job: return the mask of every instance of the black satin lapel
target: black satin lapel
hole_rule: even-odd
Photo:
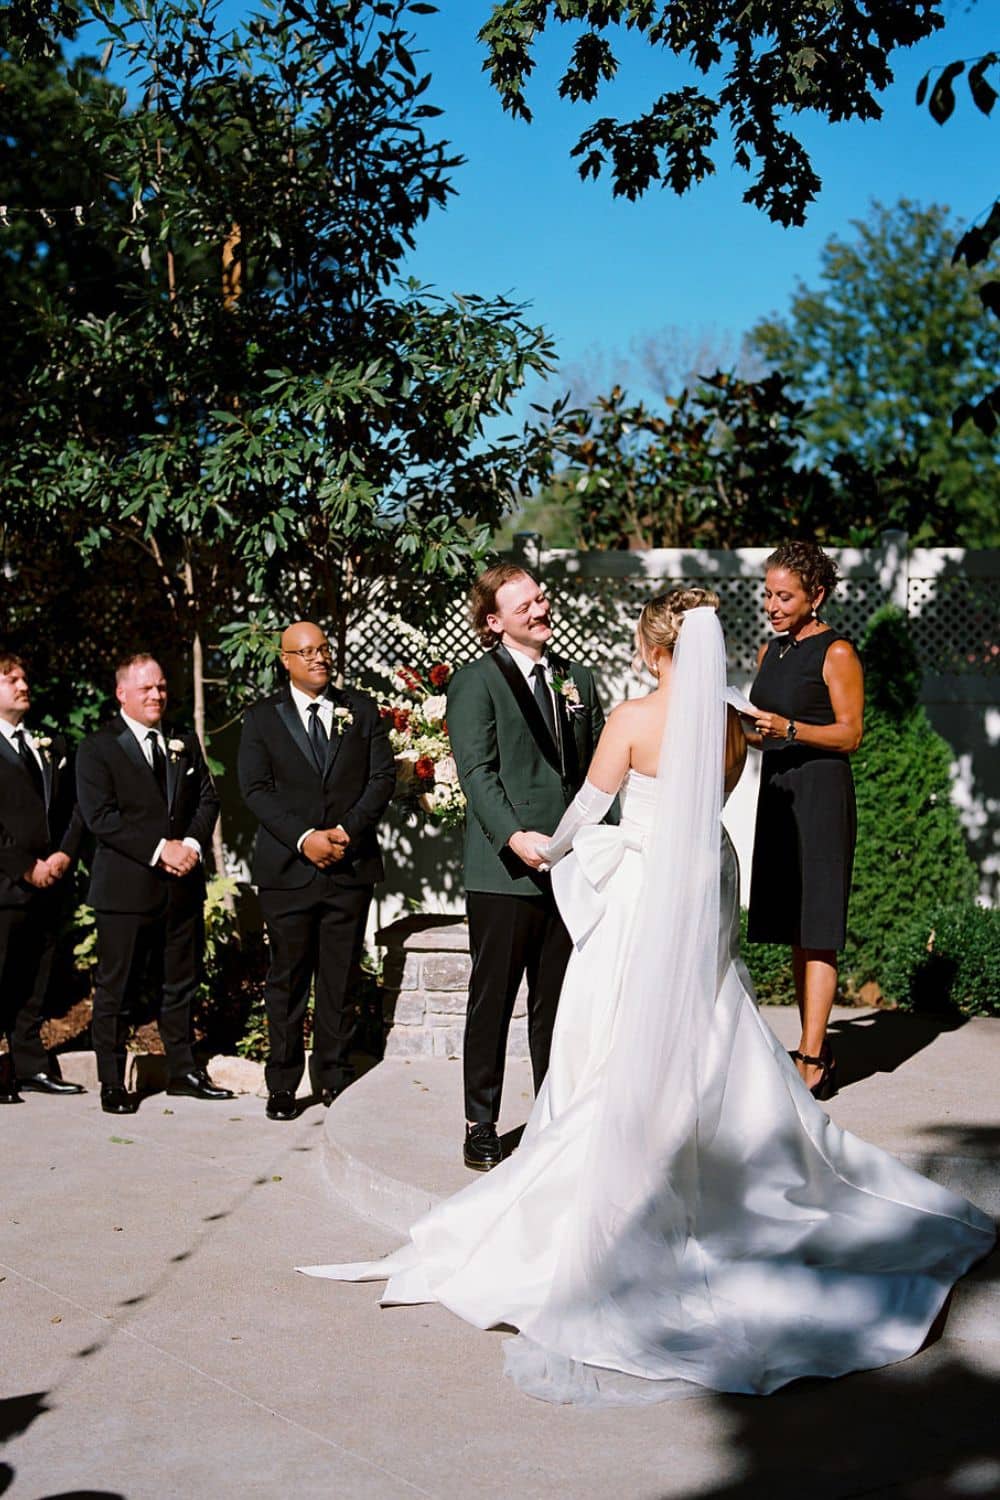
[[[10,763],[14,765],[28,777],[28,774],[23,765],[20,756],[7,736],[0,732],[0,752],[7,758]]]
[[[509,686],[535,740],[544,756],[556,770],[562,772],[561,757],[549,731],[541,711],[523,675],[502,647],[498,647],[488,654]]]
[[[172,810],[174,800],[180,779],[180,759],[175,763],[169,748],[169,742],[171,735],[161,726],[165,747],[165,766],[167,801],[168,810]]]
[[[156,781],[153,771],[139,743],[131,729],[126,724],[116,738],[118,742],[135,766],[145,772],[155,787]]]
[[[353,725],[344,726],[342,731],[338,729],[338,721],[335,714],[331,723],[331,730],[324,774],[324,781],[329,777],[340,751],[344,738],[351,733]],[[335,699],[333,700],[335,708],[341,700]]]
[[[46,812],[52,803],[55,773],[53,749],[47,757],[44,753],[40,756],[44,790],[44,796]]]
[[[316,774],[318,769],[309,739],[296,708],[290,698],[286,699],[276,705],[278,715],[297,746],[306,759],[311,770]]]

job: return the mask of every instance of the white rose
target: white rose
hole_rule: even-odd
[[[427,698],[421,706],[420,712],[425,720],[430,723],[436,723],[444,720],[447,710],[447,699],[445,695],[438,695]]]

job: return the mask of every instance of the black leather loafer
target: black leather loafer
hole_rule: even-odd
[[[266,1108],[266,1115],[268,1119],[283,1121],[290,1121],[297,1118],[297,1108],[295,1096],[290,1090],[280,1090],[269,1093]]]
[[[102,1110],[109,1113],[121,1115],[135,1113],[138,1107],[138,1102],[123,1086],[107,1085],[102,1085],[100,1094],[101,1106]]]
[[[165,1092],[171,1096],[190,1097],[205,1100],[232,1100],[235,1096],[233,1091],[215,1085],[203,1069],[195,1069],[170,1079]]]
[[[55,1095],[63,1095],[82,1094],[86,1092],[83,1086],[43,1072],[34,1075],[20,1076],[17,1081],[19,1088],[24,1091],[31,1091]]]
[[[468,1168],[478,1171],[487,1171],[498,1165],[502,1158],[502,1150],[495,1126],[492,1122],[467,1125],[464,1147],[464,1162]]]

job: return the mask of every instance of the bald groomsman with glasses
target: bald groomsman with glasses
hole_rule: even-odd
[[[270,1049],[265,1071],[268,1092],[267,1117],[278,1121],[296,1118],[295,1094],[305,1068],[304,1025],[311,985],[315,982],[311,1079],[314,1094],[327,1106],[353,1078],[350,1053],[356,1019],[348,990],[351,974],[359,959],[374,885],[384,874],[376,830],[395,789],[395,765],[386,727],[371,696],[333,685],[331,650],[322,629],[310,622],[296,622],[283,631],[279,658],[288,680],[279,693],[251,708],[245,716],[239,752],[239,783],[244,800],[259,824],[252,870],[268,932],[270,963],[265,990]]]

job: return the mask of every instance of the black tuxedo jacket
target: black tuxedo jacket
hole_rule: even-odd
[[[38,794],[32,777],[23,765],[16,749],[4,735],[0,735],[0,908],[23,906],[42,893],[24,882],[22,878],[37,860],[60,850],[76,859],[84,829],[75,798],[72,759],[64,736],[58,734],[51,736],[51,744],[40,751],[45,792],[44,800]]]
[[[323,771],[318,768],[302,721],[287,688],[251,708],[245,715],[239,750],[238,773],[242,797],[259,823],[251,879],[261,890],[299,890],[313,883],[373,883],[384,876],[376,829],[395,788],[395,765],[387,728],[372,697],[350,689],[327,688],[327,695],[352,718],[339,734],[335,722]],[[298,851],[297,844],[306,830],[331,828],[340,825],[351,838],[345,858],[328,871],[321,871]]]
[[[83,821],[97,839],[87,900],[99,912],[155,913],[175,891],[199,900],[205,895],[203,864],[181,879],[149,864],[161,840],[193,837],[207,854],[220,805],[196,735],[159,726],[167,743],[177,738],[184,748],[167,751],[167,798],[163,797],[150,766],[134,734],[119,716],[82,743],[77,756],[77,793]]]

